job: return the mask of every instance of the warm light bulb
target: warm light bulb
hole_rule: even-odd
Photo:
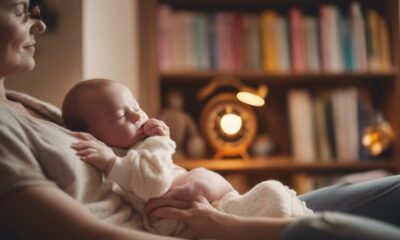
[[[231,135],[238,133],[242,126],[242,121],[241,117],[235,114],[229,113],[230,114],[226,114],[221,118],[220,123],[221,128],[226,134]]]
[[[371,125],[365,129],[363,134],[362,141],[363,146],[365,147],[372,156],[377,156],[379,155],[389,147],[393,140],[394,136],[393,137],[393,132],[389,124],[389,123],[381,121],[380,123]]]

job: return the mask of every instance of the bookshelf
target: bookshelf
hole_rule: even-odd
[[[257,69],[251,69],[243,67],[235,67],[227,69],[221,69],[214,67],[198,70],[194,67],[182,67],[166,69],[159,65],[159,48],[158,15],[159,7],[163,4],[170,6],[173,11],[218,13],[222,11],[257,14],[261,14],[265,10],[271,10],[287,19],[290,25],[289,13],[292,8],[298,9],[306,16],[314,16],[317,22],[320,18],[321,6],[329,5],[341,10],[349,9],[350,1],[340,0],[275,0],[271,1],[253,0],[193,0],[189,1],[173,0],[149,0],[139,2],[140,76],[144,83],[141,87],[141,92],[154,92],[155,94],[144,94],[141,98],[142,105],[152,115],[156,116],[165,105],[165,92],[171,88],[176,88],[185,93],[185,105],[191,107],[184,109],[195,119],[199,119],[199,114],[204,104],[197,101],[192,96],[212,79],[225,74],[234,75],[250,86],[257,86],[261,84],[267,84],[270,90],[267,100],[267,104],[261,109],[256,109],[260,131],[269,133],[274,142],[276,150],[271,156],[261,157],[256,157],[250,161],[245,161],[238,159],[192,159],[176,160],[177,164],[189,169],[202,166],[219,172],[223,174],[242,174],[251,184],[270,178],[277,178],[292,186],[291,177],[300,174],[340,174],[380,169],[388,170],[394,172],[400,172],[400,143],[396,140],[391,148],[390,153],[369,161],[362,161],[358,159],[352,159],[348,161],[338,161],[334,159],[328,162],[320,162],[317,157],[306,162],[295,157],[293,153],[292,138],[290,126],[290,113],[288,113],[288,92],[298,89],[304,89],[311,92],[326,91],[349,87],[367,90],[371,96],[371,100],[376,108],[380,109],[393,128],[396,139],[400,138],[400,110],[400,90],[399,53],[400,55],[399,4],[396,0],[373,1],[361,0],[357,1],[362,8],[362,13],[367,26],[367,9],[372,9],[381,14],[387,23],[388,39],[390,50],[390,60],[391,66],[384,69],[375,69],[368,64],[367,69],[349,69],[344,65],[338,70],[324,69],[322,65],[317,71],[305,69],[295,72],[292,67],[285,71],[277,71],[261,67]],[[322,58],[322,52],[317,57]]]

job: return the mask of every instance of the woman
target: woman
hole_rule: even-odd
[[[34,8],[30,13],[28,0],[0,0],[0,227],[20,238],[27,239],[155,239],[154,235],[135,230],[130,230],[118,226],[134,227],[137,222],[129,207],[122,202],[120,197],[111,191],[111,185],[102,181],[101,175],[93,168],[81,162],[70,147],[76,140],[67,130],[52,123],[35,118],[35,114],[19,103],[8,98],[5,90],[4,83],[6,77],[12,75],[30,71],[34,68],[35,35],[43,33],[46,28],[43,22],[39,19],[40,15],[39,8]],[[156,239],[165,239],[158,235]],[[46,107],[45,103],[40,107]]]

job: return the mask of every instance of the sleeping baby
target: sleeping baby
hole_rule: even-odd
[[[175,150],[175,143],[169,138],[169,128],[161,121],[151,118],[142,110],[128,88],[114,81],[103,79],[94,79],[77,83],[65,97],[62,108],[64,123],[71,131],[77,131],[76,136],[81,140],[72,146],[83,161],[92,165],[105,174],[106,178],[116,183],[125,198],[135,210],[142,214],[144,227],[151,232],[166,235],[174,235],[178,233],[184,228],[183,224],[174,220],[164,219],[149,223],[147,217],[143,212],[144,206],[150,199],[160,197],[166,194],[170,194],[176,199],[184,201],[193,201],[203,196],[218,209],[228,213],[244,216],[293,217],[312,214],[312,210],[308,209],[305,204],[296,197],[296,193],[277,181],[269,180],[257,185],[244,195],[240,195],[223,177],[216,173],[203,168],[194,169],[188,172],[173,163],[172,156]],[[123,153],[116,154],[110,147],[114,149],[126,149]]]

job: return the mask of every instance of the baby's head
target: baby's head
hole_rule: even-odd
[[[108,145],[116,147],[129,147],[133,145],[137,142],[136,134],[138,130],[148,118],[146,114],[140,107],[128,88],[123,85],[113,81],[104,79],[95,79],[80,82],[73,87],[67,94],[62,105],[62,113],[64,122],[67,128],[73,131],[84,131],[90,133]]]

